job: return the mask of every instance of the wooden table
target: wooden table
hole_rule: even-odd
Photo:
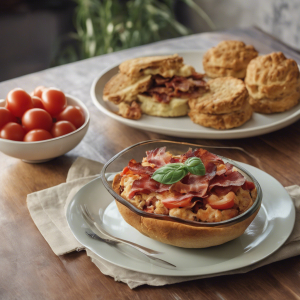
[[[272,264],[241,275],[224,276],[159,287],[143,286],[131,291],[126,284],[116,282],[111,278],[104,275],[94,266],[84,252],[65,255],[57,257],[52,251],[32,221],[26,205],[26,195],[65,182],[68,169],[77,157],[80,156],[104,162],[121,150],[139,141],[159,138],[189,141],[196,143],[209,145],[236,146],[242,147],[261,160],[264,170],[281,182],[283,186],[287,186],[300,183],[300,164],[299,160],[300,148],[300,121],[281,130],[258,137],[235,140],[186,140],[137,130],[120,124],[101,113],[93,104],[90,98],[90,88],[93,80],[99,72],[110,65],[134,56],[157,52],[196,49],[207,49],[226,39],[239,39],[255,46],[262,54],[280,50],[300,64],[300,55],[256,29],[252,28],[200,34],[164,41],[157,43],[106,55],[58,67],[0,83],[0,94],[3,99],[11,88],[21,87],[30,92],[36,85],[55,86],[85,102],[91,114],[91,123],[88,133],[80,145],[67,154],[44,164],[28,164],[0,153],[0,299],[186,299],[300,299],[299,273],[300,265],[300,258],[296,257]]]

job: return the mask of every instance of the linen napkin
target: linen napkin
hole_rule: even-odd
[[[57,186],[33,193],[27,196],[27,205],[31,216],[37,227],[53,251],[57,255],[62,255],[74,251],[85,250],[87,254],[93,262],[103,274],[113,277],[117,281],[125,282],[131,289],[146,284],[155,286],[159,286],[210,277],[233,274],[244,273],[273,262],[295,256],[300,254],[300,188],[297,184],[286,188],[292,199],[295,205],[296,211],[296,219],[295,226],[290,236],[283,246],[270,256],[255,264],[242,268],[216,274],[196,276],[188,276],[178,277],[150,275],[129,270],[119,267],[104,260],[89,250],[84,248],[74,237],[68,225],[65,214],[66,207],[79,189],[92,180],[98,177],[103,165],[98,162],[79,157],[73,164],[69,170],[66,182]]]

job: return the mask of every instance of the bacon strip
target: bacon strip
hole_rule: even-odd
[[[169,191],[170,185],[165,185],[153,180],[149,175],[142,175],[142,178],[133,182],[131,190],[128,196],[129,200],[133,198],[135,194],[139,193],[150,194],[151,192],[155,192],[160,193],[165,191]]]
[[[230,171],[218,176],[217,174],[210,182],[209,186],[209,190],[216,186],[228,187],[229,186],[241,186],[245,183],[246,179],[243,175],[236,171],[234,171],[230,170]]]
[[[133,159],[131,160],[130,160],[128,165],[128,169],[132,171],[136,174],[145,174],[152,175],[155,171],[155,169],[149,166],[142,166],[142,164],[137,162]]]
[[[206,194],[209,184],[209,180],[210,180],[215,176],[216,172],[216,166],[212,163],[208,163],[206,169],[206,173],[204,176],[200,176],[191,174],[189,174],[186,176],[180,181],[173,184],[171,188],[172,191],[176,191],[180,193],[183,193],[196,192],[200,195],[201,194],[202,195],[198,197],[202,197]]]
[[[209,89],[206,83],[203,79],[204,75],[196,72],[192,76],[188,77],[176,76],[171,77],[173,78],[164,78],[159,75],[153,76],[153,86],[146,92],[151,95],[156,101],[164,103],[169,103],[172,99],[174,97],[185,99],[196,98],[200,96],[205,93]]]
[[[166,147],[160,147],[162,148],[157,148],[154,150],[148,151],[146,152],[147,156],[147,161],[150,163],[155,164],[156,167],[161,167],[165,165],[166,164],[170,163],[172,156],[169,152],[166,152]]]

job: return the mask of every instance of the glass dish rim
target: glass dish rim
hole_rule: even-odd
[[[124,205],[133,212],[143,217],[151,218],[165,221],[169,221],[183,224],[194,227],[220,227],[231,226],[235,224],[239,223],[248,218],[252,215],[260,208],[262,200],[262,190],[260,185],[254,176],[247,170],[231,159],[218,155],[216,155],[227,161],[246,174],[252,181],[254,183],[257,190],[257,196],[252,206],[248,210],[241,214],[231,219],[219,222],[204,222],[192,221],[166,215],[157,214],[145,212],[137,208],[114,191],[110,186],[105,176],[106,170],[109,166],[112,163],[118,158],[122,156],[125,153],[135,148],[146,144],[163,143],[187,145],[192,147],[203,148],[229,149],[233,149],[242,150],[241,148],[237,147],[208,146],[184,142],[171,141],[167,140],[159,139],[149,140],[140,142],[132,145],[124,149],[115,155],[109,160],[106,163],[103,167],[101,171],[100,177],[104,186],[111,195],[119,202]]]

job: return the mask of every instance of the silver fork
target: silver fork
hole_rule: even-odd
[[[137,244],[126,240],[121,239],[111,235],[105,231],[102,227],[97,224],[91,215],[86,205],[82,206],[80,206],[82,213],[83,216],[86,221],[90,227],[90,229],[104,241],[106,240],[100,236],[103,235],[106,237],[110,240],[116,241],[114,242],[116,243],[120,243],[125,244],[139,251],[145,255],[149,258],[163,263],[168,265],[169,266],[176,267],[176,266],[168,262],[158,258],[153,255],[159,254],[163,254],[162,253]]]

